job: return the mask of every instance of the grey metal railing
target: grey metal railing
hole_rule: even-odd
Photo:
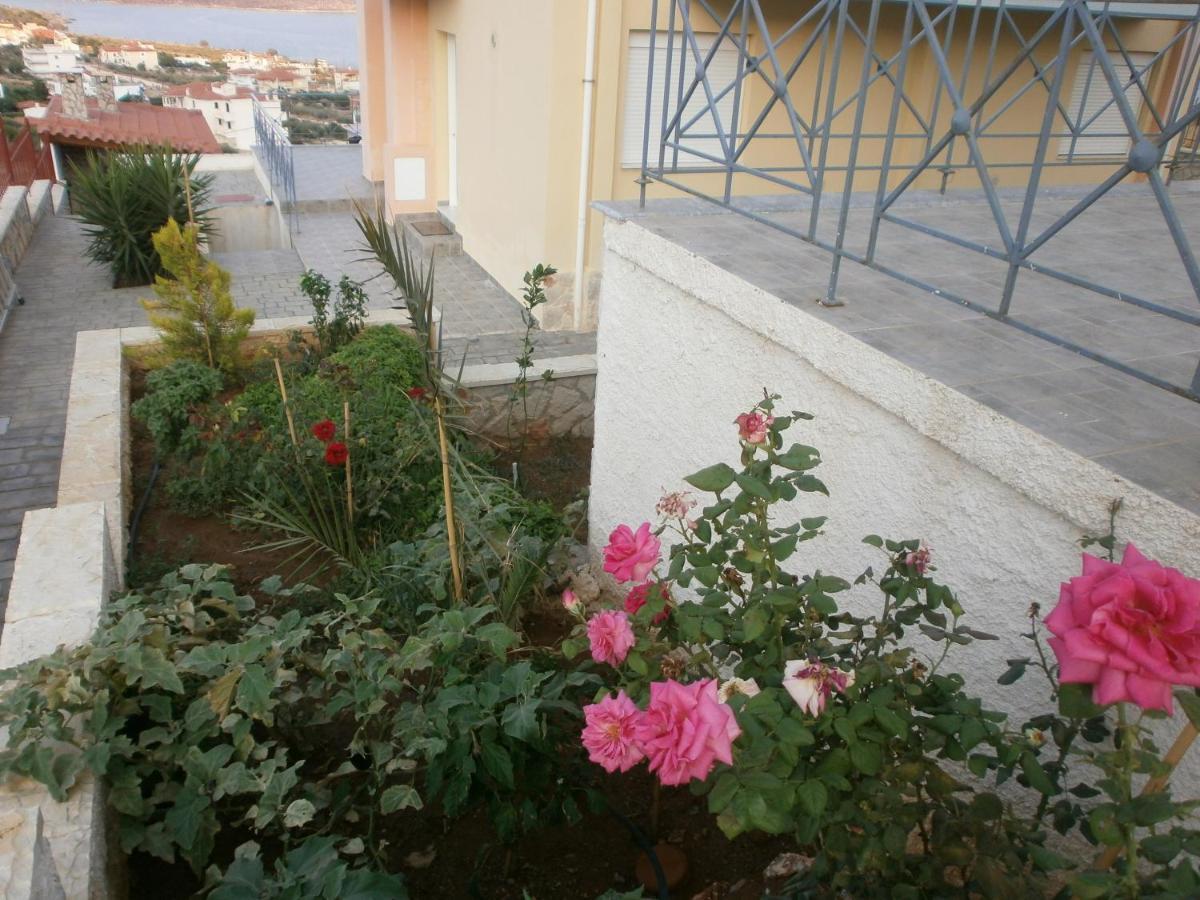
[[[255,134],[255,152],[271,183],[273,201],[279,205],[291,231],[298,231],[298,220],[296,216],[296,193],[293,151],[293,146],[283,125],[264,110],[258,100],[254,98],[253,107]]]
[[[1019,277],[1033,272],[1190,326],[1200,327],[1200,306],[1178,305],[1035,261],[1034,254],[1133,174],[1154,199],[1186,283],[1200,305],[1200,269],[1168,184],[1200,161],[1200,3],[1000,0],[816,0],[803,4],[763,3],[759,0],[653,0],[640,183],[643,207],[648,183],[659,182],[727,208],[829,251],[831,263],[824,304],[835,305],[843,262],[861,264],[1200,403],[1200,365],[1187,383],[1174,382],[1021,317]],[[881,223],[899,226],[988,257],[1006,267],[999,296],[993,304],[935,284],[936,275],[906,273],[880,259]],[[902,214],[901,200],[922,185],[944,192],[951,177],[978,190],[995,224],[997,239],[987,244]],[[1048,223],[1033,215],[1046,172],[1067,167],[1091,167],[1077,201]],[[808,204],[804,223],[767,213],[747,195],[766,192],[792,193]],[[861,216],[869,205],[870,223],[861,246],[849,247],[846,231],[852,208]],[[996,188],[994,176],[1019,169],[1013,196]],[[748,83],[765,82],[765,100],[750,110]],[[1154,29],[1140,33],[1136,52],[1125,28],[1133,21]],[[1144,50],[1147,33],[1159,36],[1152,51]],[[782,21],[780,9],[795,10]]]

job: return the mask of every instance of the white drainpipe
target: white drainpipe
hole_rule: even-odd
[[[586,45],[583,82],[583,110],[582,114],[577,231],[573,297],[573,326],[576,331],[581,330],[583,322],[588,217],[589,213],[589,180],[591,164],[592,126],[598,0],[588,0]]]

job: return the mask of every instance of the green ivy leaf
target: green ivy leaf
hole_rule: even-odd
[[[515,739],[528,742],[536,739],[540,734],[536,713],[540,700],[532,700],[527,702],[509,704],[504,710],[501,719],[504,732]]]
[[[410,809],[419,810],[423,808],[423,802],[417,790],[410,785],[393,785],[385,790],[380,797],[380,808],[383,814],[388,815],[403,809]]]
[[[512,629],[500,622],[493,622],[480,627],[476,632],[476,638],[488,644],[496,658],[504,659],[508,649],[519,642],[519,637]]]
[[[729,487],[734,481],[737,473],[728,465],[724,463],[719,463],[687,476],[684,480],[698,490],[715,493],[720,493]]]
[[[290,828],[301,827],[311,821],[316,811],[314,804],[306,799],[299,799],[294,801],[286,808],[283,819],[285,827]]]
[[[268,725],[272,724],[273,718],[271,714],[271,683],[263,666],[256,663],[246,667],[238,684],[236,694],[236,706],[248,715],[262,721]]]

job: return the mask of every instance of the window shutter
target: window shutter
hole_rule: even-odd
[[[1129,151],[1131,143],[1123,116],[1110,88],[1109,83],[1099,63],[1092,69],[1093,54],[1089,51],[1081,55],[1069,99],[1063,106],[1076,127],[1082,126],[1096,116],[1074,142],[1074,156],[1125,156]],[[1123,84],[1133,81],[1135,73],[1121,54],[1109,52],[1109,57],[1119,80]],[[1149,53],[1130,53],[1129,58],[1148,89],[1151,70],[1143,71],[1155,57]],[[1139,117],[1143,104],[1143,94],[1136,83],[1131,83],[1125,90],[1125,96],[1135,116]],[[1060,139],[1059,156],[1067,156],[1071,151],[1072,138],[1067,136]]]
[[[650,31],[630,31],[625,86],[622,150],[621,161],[624,168],[641,168],[645,119],[647,79],[649,75]],[[720,141],[717,137],[694,137],[690,135],[715,135],[717,130],[703,86],[699,84],[688,103],[680,124],[684,125],[697,114],[705,112],[680,138],[680,144],[715,157],[725,156]],[[650,162],[657,166],[659,135],[662,124],[663,89],[667,62],[667,32],[658,32],[655,38],[655,68],[652,87],[651,110]],[[740,53],[727,38],[721,43],[708,66],[709,81],[714,97],[736,80]],[[695,57],[682,34],[676,33],[671,63],[672,75],[670,91],[668,121],[673,117],[679,95],[679,70],[681,49],[684,55],[683,89],[685,96],[697,71]],[[732,130],[733,100],[734,91],[730,91],[715,104],[723,127],[727,131]],[[720,167],[711,160],[680,151],[678,164],[682,167]],[[696,34],[696,41],[703,59],[716,39],[716,34]],[[667,148],[667,161],[672,160],[672,150]]]

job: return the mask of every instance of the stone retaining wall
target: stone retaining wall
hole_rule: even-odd
[[[9,187],[0,199],[0,250],[11,269],[15,270],[31,243],[36,225],[52,208],[52,184],[48,180],[35,181],[31,187],[17,185]]]
[[[536,371],[530,373],[527,392],[527,405],[529,414],[528,435],[534,438],[552,436],[591,436],[593,432],[593,413],[595,393],[595,357],[590,354],[537,360]],[[468,419],[472,428],[486,437],[502,441],[508,437],[511,411],[512,428],[524,426],[522,404],[511,405],[513,385],[520,372],[515,363],[469,365],[462,372],[462,386]],[[539,377],[544,370],[551,370],[554,376],[548,380]]]

